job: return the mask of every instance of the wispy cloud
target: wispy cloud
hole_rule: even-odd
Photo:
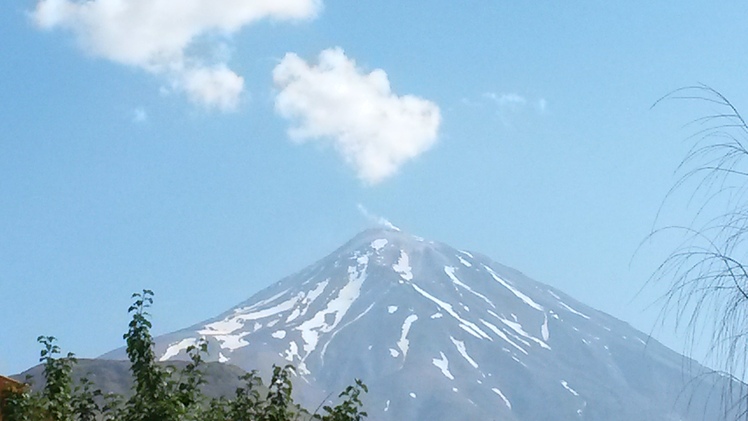
[[[514,93],[510,93],[498,94],[492,92],[488,92],[483,94],[484,97],[489,99],[495,102],[501,108],[515,108],[523,106],[528,102],[524,97]]]
[[[542,98],[537,101],[537,108],[540,113],[545,113],[547,109],[547,100],[543,98]]]
[[[148,119],[148,115],[145,109],[141,107],[138,107],[133,110],[132,115],[132,119],[133,123],[141,124],[146,122]]]
[[[45,29],[63,28],[73,32],[82,48],[89,53],[115,62],[140,68],[148,72],[165,77],[169,88],[185,92],[190,100],[205,107],[231,111],[238,105],[244,84],[243,78],[227,67],[226,41],[232,34],[261,19],[294,20],[314,18],[323,5],[321,0],[130,0],[40,0],[31,15],[38,26]],[[206,41],[212,53],[196,53],[190,49],[197,41]]]
[[[321,51],[317,65],[309,64],[295,54],[289,52],[276,67],[273,73],[274,81],[279,91],[275,101],[277,113],[296,124],[288,130],[290,137],[298,141],[313,140],[330,140],[346,162],[354,167],[360,179],[371,184],[375,184],[395,174],[403,164],[431,148],[436,141],[441,118],[439,107],[434,103],[412,95],[399,96],[392,92],[387,75],[384,70],[378,69],[366,73],[338,47]]]
[[[387,219],[383,217],[372,214],[366,207],[361,204],[358,204],[357,207],[359,211],[370,223],[390,229],[397,231],[400,231],[400,228],[399,228],[393,224]]]
[[[548,104],[546,99],[542,98],[535,100],[528,100],[525,96],[515,93],[503,93],[499,94],[494,92],[486,92],[482,94],[482,98],[495,106],[500,119],[505,125],[510,126],[515,115],[529,108],[541,114],[546,112]]]

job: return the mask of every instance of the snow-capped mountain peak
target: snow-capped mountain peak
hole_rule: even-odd
[[[186,348],[202,337],[208,339],[211,358],[249,369],[287,363],[293,364],[306,387],[300,391],[300,399],[314,406],[330,392],[341,389],[357,377],[369,383],[368,410],[373,419],[504,419],[508,420],[623,419],[691,419],[678,399],[688,385],[682,374],[683,358],[617,319],[579,303],[561,292],[476,253],[460,250],[392,229],[365,230],[329,256],[275,284],[216,318],[157,339],[157,353],[163,361],[184,357]],[[663,399],[673,399],[671,407],[662,407]]]

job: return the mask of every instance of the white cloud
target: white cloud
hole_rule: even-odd
[[[392,92],[387,75],[383,70],[377,69],[367,73],[362,70],[339,47],[322,51],[317,65],[310,65],[295,54],[289,52],[276,67],[273,72],[274,82],[280,90],[275,101],[276,111],[296,124],[288,131],[291,138],[298,141],[330,139],[337,150],[348,163],[354,167],[359,178],[368,183],[375,184],[395,174],[402,165],[432,147],[436,141],[440,120],[440,112],[438,106],[432,102],[410,95],[398,96]]]
[[[225,44],[217,40],[212,46],[215,50],[210,58],[188,53],[189,48],[197,40],[210,37],[227,38],[244,27],[261,19],[294,20],[314,18],[321,8],[323,0],[40,0],[31,15],[39,27],[46,29],[64,28],[73,32],[82,47],[89,53],[119,63],[138,67],[155,74],[165,76],[172,87],[186,92],[190,100],[207,107],[229,110],[237,106],[243,88],[243,79],[226,66]]]
[[[398,227],[393,224],[387,219],[381,216],[374,215],[364,206],[362,204],[358,204],[357,207],[360,213],[370,222],[382,227],[397,231],[402,231]]]
[[[183,88],[194,102],[201,103],[209,107],[215,107],[226,110],[236,108],[243,88],[243,79],[227,68],[223,65],[211,68],[198,68],[189,70],[183,74]]]

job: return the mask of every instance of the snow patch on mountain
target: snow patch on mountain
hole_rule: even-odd
[[[472,264],[466,260],[461,256],[458,255],[457,257],[460,262],[460,263],[469,268],[472,267]]]
[[[322,295],[326,288],[329,283],[329,278],[315,285],[315,288],[308,292],[305,297],[301,300],[301,304],[304,308],[298,308],[294,309],[294,313],[289,316],[286,321],[288,323],[292,321],[297,317],[305,315],[312,304]]]
[[[449,362],[447,358],[443,352],[440,352],[440,359],[434,358],[432,360],[433,365],[440,369],[442,374],[450,380],[454,380],[454,376],[452,374],[449,370]]]
[[[469,286],[459,280],[455,274],[456,268],[451,266],[447,266],[443,268],[445,272],[452,281],[457,285],[463,288],[481,299],[495,309],[495,305],[488,298],[481,294],[475,291]]]
[[[542,326],[541,327],[541,335],[543,339],[543,341],[548,342],[550,334],[549,330],[547,314],[544,314],[544,321]]]
[[[459,252],[469,257],[469,258],[474,259],[473,253],[472,255],[471,253],[467,251],[459,250]]]
[[[300,331],[302,339],[304,343],[302,347],[306,354],[302,359],[302,362],[317,346],[320,334],[330,332],[337,326],[348,311],[353,303],[358,297],[361,291],[361,287],[366,279],[366,271],[368,263],[368,256],[361,256],[357,258],[358,266],[350,266],[348,269],[348,282],[338,291],[338,295],[327,303],[325,309],[315,314],[312,318],[305,321],[295,328]],[[328,324],[326,320],[328,315],[333,315],[332,323]]]
[[[459,322],[459,327],[472,335],[480,339],[487,339],[491,340],[491,338],[476,325],[473,323],[460,317],[453,308],[452,305],[438,299],[419,287],[418,285],[412,283],[412,287],[420,294],[436,304]]]
[[[232,352],[238,349],[248,346],[250,343],[243,338],[247,336],[253,332],[246,331],[248,332],[243,332],[233,335],[215,335],[211,336],[219,343],[220,348]]]
[[[559,304],[566,309],[572,313],[577,315],[585,319],[590,320],[590,317],[580,312],[569,306],[563,302],[559,301]]]
[[[374,303],[372,303],[360,314],[353,319],[341,326],[340,328],[333,331],[329,339],[323,347],[321,354],[321,358],[324,359],[328,345],[332,342],[336,335],[350,325],[354,323],[363,317],[374,307]]]
[[[520,323],[514,322],[501,317],[499,317],[499,320],[518,334],[538,344],[543,348],[550,350],[550,346],[541,340],[531,335],[525,331]]]
[[[479,366],[477,362],[469,356],[465,345],[463,341],[458,340],[451,336],[450,335],[450,339],[455,346],[457,350],[466,361],[472,366],[477,369]]]
[[[286,289],[266,299],[261,300],[250,306],[237,309],[236,308],[236,312],[248,312],[253,310],[256,308],[262,307],[269,303],[273,302],[277,299],[289,292],[290,290]]]
[[[234,315],[229,316],[223,320],[207,324],[204,329],[198,332],[203,335],[228,335],[242,328],[246,322],[266,318],[291,309],[303,296],[304,293],[300,293],[295,296],[272,307],[262,310],[248,312],[244,309],[238,309]],[[249,308],[255,308],[255,306]]]
[[[561,382],[560,382],[563,387],[573,395],[575,396],[579,396],[579,395],[575,390],[571,388],[565,380],[561,380]]]
[[[527,356],[528,352],[513,341],[509,339],[505,332],[500,329],[494,325],[482,319],[481,318],[480,322],[488,328],[500,338]],[[525,342],[528,346],[530,345]]]
[[[166,361],[173,357],[177,355],[182,351],[186,350],[189,346],[194,346],[198,343],[196,338],[187,338],[180,341],[169,346],[159,360],[160,361]]]
[[[400,339],[398,340],[397,345],[403,355],[404,359],[407,355],[409,345],[409,341],[407,337],[412,325],[418,318],[418,316],[414,314],[410,314],[405,320],[402,326]]]
[[[484,264],[483,267],[487,270],[494,280],[495,280],[505,287],[517,297],[531,307],[539,311],[544,311],[543,307],[541,306],[529,297],[511,285],[506,281],[501,278],[494,270]]]
[[[405,251],[401,250],[400,256],[398,261],[392,267],[395,272],[399,273],[402,279],[406,281],[412,281],[413,277],[412,269],[409,262],[409,256]]]
[[[388,240],[386,239],[378,239],[371,242],[370,247],[374,249],[374,250],[378,252],[388,244]]]
[[[499,396],[503,401],[508,408],[511,409],[512,407],[510,402],[506,397],[501,391],[500,389],[496,388],[492,388],[491,390]]]

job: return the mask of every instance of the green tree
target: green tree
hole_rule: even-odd
[[[22,390],[7,389],[0,393],[0,414],[2,414],[2,419],[8,421],[34,421],[45,419],[41,401],[38,396],[30,393],[28,389]]]
[[[56,343],[56,338],[52,336],[39,336],[36,340],[44,346],[41,352],[40,362],[43,362],[44,368],[45,385],[43,391],[43,401],[47,416],[54,421],[72,421],[73,417],[73,400],[71,384],[71,376],[73,365],[77,362],[72,353],[68,353],[66,357],[62,358],[54,357],[60,353],[60,349]]]
[[[94,389],[94,385],[87,377],[83,377],[75,388],[71,400],[71,407],[77,421],[96,421],[102,412],[102,408],[99,404],[98,399],[103,393],[98,389]]]
[[[356,379],[355,384],[346,388],[339,396],[339,398],[344,398],[342,402],[335,407],[326,406],[322,408],[328,413],[320,419],[324,421],[361,421],[368,416],[366,412],[362,411],[363,404],[360,398],[362,393],[368,393],[368,388],[360,379]]]
[[[127,402],[126,407],[125,421],[166,421],[177,420],[179,411],[168,393],[168,383],[169,371],[156,364],[153,339],[150,333],[152,325],[149,319],[150,314],[147,312],[153,302],[153,292],[149,289],[142,292],[133,294],[135,301],[128,310],[132,318],[129,324],[129,330],[123,337],[127,343],[126,351],[131,364],[131,371],[134,380],[133,395]]]
[[[264,397],[262,393],[263,381],[255,370],[241,376],[245,386],[237,388],[233,400],[226,397],[208,399],[202,394],[204,355],[207,354],[207,342],[202,339],[186,350],[191,361],[180,371],[173,366],[164,366],[156,363],[149,310],[153,303],[153,292],[148,289],[132,295],[134,301],[128,310],[132,318],[124,335],[133,383],[132,396],[126,400],[115,394],[104,394],[85,377],[74,386],[70,376],[77,361],[72,353],[59,358],[60,350],[53,336],[41,336],[37,339],[43,346],[40,360],[43,364],[44,388],[36,394],[26,390],[6,390],[0,397],[0,412],[4,421],[273,421],[321,420],[326,421],[361,421],[367,414],[361,411],[360,395],[368,389],[360,380],[339,395],[344,400],[336,407],[324,406],[325,416],[312,415],[293,401],[292,366],[273,366],[273,374]]]

